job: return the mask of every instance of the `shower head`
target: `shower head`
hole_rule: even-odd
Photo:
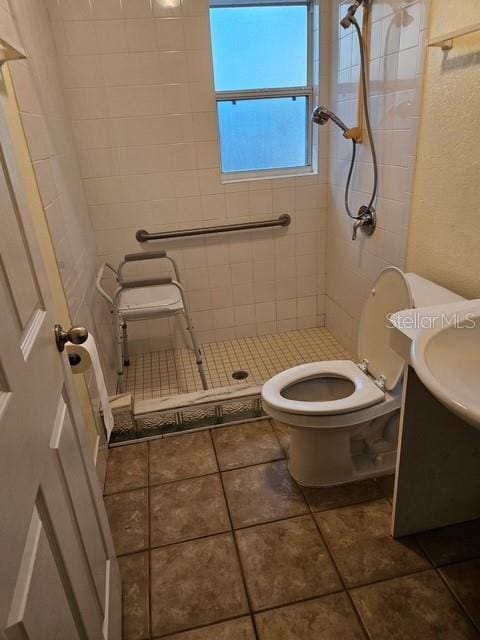
[[[324,106],[319,106],[314,109],[312,116],[312,121],[316,124],[321,125],[325,125],[331,119],[346,135],[350,130],[340,118],[335,114]]]
[[[362,2],[366,4],[367,0],[356,0],[348,9],[346,14],[340,22],[340,24],[344,29],[348,29],[352,24],[355,20],[354,16],[359,7],[361,6]]]

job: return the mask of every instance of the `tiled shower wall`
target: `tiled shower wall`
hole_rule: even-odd
[[[372,0],[370,54],[370,94],[371,116],[380,168],[379,197],[377,203],[377,231],[369,240],[360,233],[356,242],[351,242],[352,222],[345,214],[343,205],[344,189],[351,153],[351,143],[343,139],[338,129],[330,125],[330,201],[327,226],[327,326],[351,353],[355,353],[359,314],[369,289],[381,270],[390,265],[404,267],[416,152],[417,132],[420,114],[428,9],[428,0]],[[338,25],[350,2],[331,1],[332,58],[331,63],[331,107],[350,127],[356,124],[359,69],[359,49],[353,27],[346,31]],[[360,147],[359,162],[354,181],[353,210],[368,202],[372,181],[372,166],[369,147],[367,142]]]
[[[97,329],[108,321],[108,316],[101,318],[92,314],[94,290],[95,256],[95,240],[79,171],[70,119],[65,102],[56,50],[46,3],[33,0],[2,1],[3,8],[10,13],[21,43],[26,52],[27,59],[13,62],[9,65],[14,85],[21,117],[38,186],[54,247],[71,317],[74,323],[86,325],[101,341],[102,337]],[[110,340],[103,341],[104,373],[109,374],[108,359]],[[2,29],[8,27],[8,19],[1,13]]]
[[[218,138],[212,72],[207,0],[48,0],[82,175],[97,244],[97,263],[107,260],[118,264],[125,253],[146,249],[134,240],[138,228],[158,231],[239,222],[276,217],[282,213],[290,213],[293,221],[289,228],[148,245],[149,250],[164,247],[178,261],[186,286],[201,343],[323,325],[325,309],[325,223],[326,212],[328,144],[320,143],[320,174],[313,176],[223,184],[220,180]],[[183,339],[177,323],[164,321],[131,324],[130,333],[133,349],[146,352]],[[329,49],[327,33],[321,37],[323,48],[319,48],[317,29],[316,66],[323,97],[328,90]],[[328,3],[322,3],[322,25],[328,33]]]

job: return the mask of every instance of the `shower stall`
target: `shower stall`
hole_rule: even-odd
[[[73,316],[94,329],[105,367],[115,376],[115,354],[110,309],[95,292],[92,272],[104,261],[118,266],[127,254],[164,250],[177,262],[203,359],[207,388],[205,392],[180,318],[154,319],[129,325],[130,364],[125,369],[125,390],[132,395],[137,414],[153,433],[162,420],[161,411],[170,411],[165,429],[182,428],[194,420],[222,424],[233,414],[259,416],[258,389],[262,382],[282,370],[309,361],[355,357],[358,314],[375,276],[387,265],[403,266],[415,148],[427,2],[355,2],[351,5],[339,0],[164,2],[111,3],[46,0],[37,18],[47,38],[33,44],[40,53],[28,60],[42,88],[44,75],[58,78],[59,99],[41,98],[49,122],[63,122],[65,133],[50,144],[59,160],[68,152],[74,156],[56,177],[58,194],[47,193],[40,150],[37,178],[54,219],[64,219],[65,233],[53,235]],[[271,41],[258,32],[248,43],[263,43],[257,63],[250,50],[235,59],[233,71],[214,78],[210,10],[231,14],[247,7],[266,14],[274,8],[291,11],[287,34],[300,33],[297,48],[307,61],[300,71],[287,69],[284,59],[293,58],[286,39],[282,40],[271,67],[266,57]],[[227,125],[238,134],[238,152],[253,135],[270,135],[271,145],[261,153],[262,166],[250,166],[247,158],[236,176],[228,172],[237,155],[226,156],[221,137]],[[132,279],[163,278],[172,275],[146,261],[132,264]],[[248,59],[257,86],[245,86],[237,70]],[[274,130],[269,105],[290,124]],[[239,43],[225,39],[220,52]],[[364,33],[365,51],[358,45],[358,32]],[[267,66],[272,79],[268,84],[261,75]],[[18,78],[18,102],[26,101]],[[340,127],[315,126],[331,120]],[[81,304],[74,283],[82,284]],[[119,426],[128,413],[118,410]],[[349,174],[354,147],[356,167]],[[359,232],[352,243],[352,222]],[[267,167],[273,156],[278,170]],[[252,127],[251,109],[259,115]],[[378,167],[371,160],[376,146]],[[26,119],[32,107],[23,103]],[[353,219],[345,215],[345,200]]]

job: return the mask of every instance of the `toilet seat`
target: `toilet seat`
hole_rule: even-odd
[[[336,361],[323,361],[305,364],[287,370],[273,377],[263,385],[262,394],[263,400],[275,410],[292,414],[315,415],[328,415],[343,414],[359,410],[384,401],[385,393],[375,384],[374,380],[367,375],[353,362],[349,360],[338,360]],[[301,381],[319,377],[343,378],[352,382],[354,386],[353,393],[340,399],[328,401],[303,401],[293,400],[285,397],[281,394],[286,388]]]

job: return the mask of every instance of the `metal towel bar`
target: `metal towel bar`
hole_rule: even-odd
[[[136,238],[138,242],[144,242],[152,240],[161,240],[185,237],[205,235],[228,232],[274,227],[280,226],[285,227],[289,226],[291,222],[291,218],[289,214],[282,214],[277,219],[227,225],[223,225],[200,228],[189,229],[174,231],[169,231],[158,233],[150,233],[143,229],[136,231]]]

